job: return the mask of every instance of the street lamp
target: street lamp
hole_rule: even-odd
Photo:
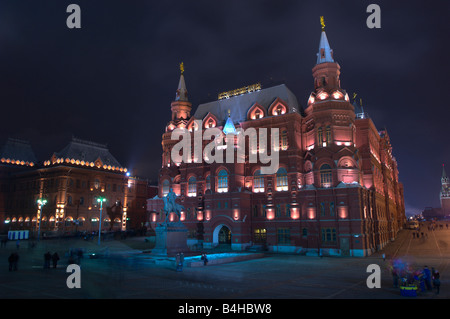
[[[38,235],[38,242],[40,239],[40,233],[42,218],[42,214],[43,206],[45,206],[47,202],[47,200],[42,198],[39,198],[37,201],[39,209],[39,218]]]
[[[99,228],[98,241],[98,245],[100,245],[101,235],[102,217],[102,210],[103,202],[106,202],[106,198],[102,197],[98,197],[97,200],[98,203],[100,203],[100,213]]]

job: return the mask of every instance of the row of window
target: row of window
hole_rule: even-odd
[[[287,172],[285,168],[279,168],[276,174],[276,187],[277,191],[288,191],[288,183]],[[223,169],[218,172],[218,179],[217,192],[228,192],[228,172]],[[264,175],[261,174],[260,170],[257,170],[254,175],[254,192],[264,192]],[[195,176],[191,176],[188,181],[188,196],[197,196],[197,181]],[[170,190],[170,183],[167,179],[163,181],[162,186],[163,196],[167,195]],[[210,174],[206,176],[205,185],[205,190],[211,189],[211,176]]]
[[[320,182],[323,187],[331,187],[333,182],[331,165],[323,164],[320,168]],[[281,167],[278,170],[276,174],[276,191],[288,191],[288,177],[286,169]],[[254,172],[253,181],[253,192],[264,192],[265,188],[264,175],[262,175],[260,169]],[[228,192],[228,172],[224,169],[218,172],[218,179],[217,192]],[[195,176],[191,176],[188,181],[188,196],[194,197],[197,196],[197,181]],[[170,190],[170,183],[167,179],[163,181],[162,186],[163,196],[167,195]],[[206,176],[205,185],[205,190],[211,189],[211,176],[210,174]]]

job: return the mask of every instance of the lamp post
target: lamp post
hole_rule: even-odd
[[[101,235],[102,217],[102,210],[103,202],[106,202],[106,198],[102,197],[98,197],[97,200],[98,203],[100,203],[100,213],[99,228],[98,241],[98,245],[100,245]]]
[[[47,200],[42,198],[39,198],[37,201],[39,208],[39,220],[38,233],[38,237],[37,239],[39,242],[40,238],[40,231],[41,227],[42,217],[43,206],[45,206],[47,202]]]

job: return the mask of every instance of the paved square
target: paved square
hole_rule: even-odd
[[[404,299],[398,289],[393,288],[389,266],[391,258],[400,258],[410,263],[412,268],[420,270],[426,265],[437,269],[441,275],[441,291],[439,295],[434,291],[420,293],[417,298],[424,299],[437,298],[442,299],[449,298],[448,283],[450,249],[449,245],[450,231],[444,226],[442,230],[428,231],[426,225],[421,228],[425,235],[421,238],[413,238],[411,230],[402,230],[395,241],[386,246],[384,250],[365,258],[337,257],[318,257],[278,254],[267,254],[262,258],[238,262],[200,267],[184,267],[183,272],[177,272],[173,261],[162,258],[153,258],[132,246],[144,246],[142,236],[123,240],[104,241],[99,248],[95,240],[91,242],[76,239],[42,240],[36,248],[28,248],[26,240],[21,243],[21,247],[17,250],[14,242],[10,242],[0,249],[1,266],[0,271],[0,298],[69,298],[174,299],[301,299],[321,298],[330,299]],[[84,257],[81,261],[81,288],[69,289],[66,284],[67,277],[71,274],[65,272],[68,262],[67,251],[72,247],[83,247],[89,252],[102,252],[109,251],[109,257],[94,259]],[[366,284],[367,277],[371,274],[366,271],[369,264],[378,264],[381,268],[381,288],[369,289]],[[58,252],[61,258],[57,268],[43,269],[45,251]],[[8,257],[12,251],[18,251],[20,258],[17,272],[8,270]],[[386,253],[386,262],[382,258],[382,253]]]

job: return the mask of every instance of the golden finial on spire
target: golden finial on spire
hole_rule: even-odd
[[[357,93],[353,93],[353,100],[355,100],[357,95]]]
[[[184,64],[182,61],[180,64],[180,69],[182,75],[184,72]]]
[[[322,15],[320,18],[321,28],[322,26],[322,31],[325,31],[325,25],[324,18]]]

